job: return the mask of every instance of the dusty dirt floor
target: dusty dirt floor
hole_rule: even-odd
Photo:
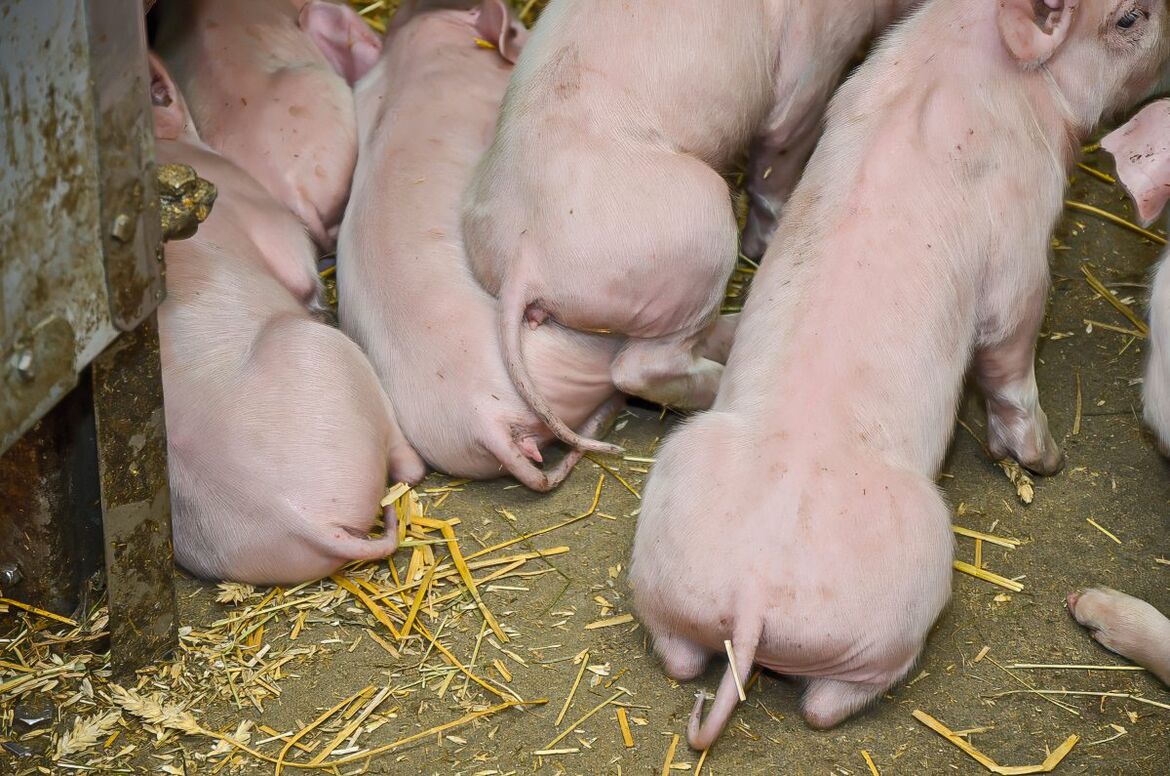
[[[1068,461],[1062,474],[1035,482],[1035,502],[1024,507],[1004,472],[979,449],[985,426],[979,402],[969,396],[961,413],[971,432],[958,427],[940,482],[955,510],[955,525],[1022,541],[1014,550],[983,544],[983,566],[1024,586],[1016,593],[956,572],[952,604],[933,631],[920,668],[876,706],[831,732],[813,732],[799,719],[797,687],[769,674],[761,676],[702,766],[708,774],[868,774],[864,749],[882,774],[983,773],[985,769],[911,716],[922,709],[956,731],[971,730],[970,743],[1004,765],[1035,764],[1073,733],[1081,738],[1055,772],[1062,774],[1164,774],[1170,772],[1170,709],[1119,697],[1033,694],[1032,689],[1129,693],[1170,705],[1170,692],[1142,672],[1014,669],[1015,663],[1120,665],[1125,662],[1100,648],[1067,615],[1063,598],[1078,586],[1103,583],[1142,597],[1170,612],[1170,534],[1170,473],[1140,422],[1139,391],[1146,342],[1121,331],[1134,327],[1087,285],[1083,265],[1141,313],[1147,292],[1147,274],[1160,248],[1095,216],[1071,212],[1056,234],[1053,295],[1038,360],[1040,389],[1054,434],[1064,445]],[[615,477],[605,475],[597,513],[511,547],[507,554],[567,546],[560,554],[526,562],[514,576],[481,586],[482,600],[511,638],[506,644],[493,637],[470,595],[417,618],[475,673],[528,699],[548,699],[544,705],[504,710],[416,741],[369,761],[369,774],[633,774],[694,772],[699,758],[681,739],[668,761],[673,738],[683,733],[697,689],[714,690],[726,663],[717,659],[699,680],[681,686],[665,678],[636,622],[606,624],[629,611],[625,570],[639,502]],[[392,689],[366,720],[381,723],[359,741],[365,749],[410,736],[499,701],[453,670],[418,634],[398,646],[366,608],[352,600],[297,619],[297,608],[277,613],[251,648],[269,644],[274,655],[295,644],[316,646],[315,654],[290,661],[262,711],[217,692],[198,699],[189,710],[204,728],[230,734],[244,718],[286,733],[308,726],[323,711],[369,687]],[[588,511],[602,470],[586,460],[558,493],[539,497],[502,480],[457,487],[430,516],[461,519],[456,529],[464,553],[546,528]],[[122,772],[272,774],[274,766],[246,757],[199,761],[190,752],[207,752],[214,741],[172,734],[157,758],[147,738]],[[215,602],[216,588],[183,578],[178,585],[182,625],[197,634],[268,594],[258,590],[239,607]],[[649,408],[625,415],[609,438],[648,460],[672,423]],[[1128,216],[1131,211],[1120,189],[1079,172],[1070,197]],[[78,773],[38,758],[13,758],[0,751],[0,773]],[[639,492],[647,463],[608,461]],[[587,650],[583,677],[560,726],[555,722],[582,666],[572,659]],[[958,536],[956,558],[973,561],[974,541]],[[624,707],[634,746],[624,746],[617,716]],[[98,763],[96,754],[72,758],[83,770]],[[125,740],[133,740],[138,721],[127,713]],[[1109,160],[1091,155],[1087,163],[1111,171]],[[1074,431],[1079,381],[1082,408],[1079,432]],[[339,773],[362,772],[365,761],[338,768]],[[449,482],[434,475],[419,490]],[[64,728],[74,715],[61,712],[56,724]],[[583,723],[573,722],[612,698]],[[405,574],[405,549],[395,560]],[[376,636],[399,651],[394,658]],[[366,708],[369,692],[353,708]]]

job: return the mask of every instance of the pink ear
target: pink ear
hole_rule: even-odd
[[[301,8],[298,23],[330,64],[351,86],[371,69],[381,54],[382,41],[350,6],[324,0],[312,0]]]
[[[177,140],[183,135],[190,119],[184,102],[174,82],[161,61],[153,51],[148,53],[150,77],[150,95],[153,108],[154,132],[156,138],[164,140]]]
[[[482,38],[495,44],[502,57],[511,63],[515,63],[523,46],[527,39],[528,31],[512,12],[503,0],[483,0],[479,8],[476,23],[476,30]]]
[[[1147,106],[1127,123],[1102,140],[1102,147],[1113,155],[1120,180],[1133,199],[1143,225],[1147,226],[1156,219],[1170,199],[1170,100],[1160,100]]]
[[[1047,61],[1065,40],[1071,27],[1076,10],[1080,0],[1044,0],[1044,5],[1051,10],[1046,19],[1038,21],[1035,0],[998,0],[999,6],[997,20],[1002,39],[1011,54],[1021,63],[1027,66],[1038,66]]]

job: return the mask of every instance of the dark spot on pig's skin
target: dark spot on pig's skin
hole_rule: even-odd
[[[295,117],[299,117],[303,116],[308,111],[302,106],[293,105],[288,108],[289,115]]]

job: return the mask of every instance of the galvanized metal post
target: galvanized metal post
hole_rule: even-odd
[[[106,581],[110,618],[111,661],[115,674],[127,674],[165,654],[176,640],[173,550],[171,544],[170,506],[165,426],[162,399],[157,320],[153,314],[136,329],[122,336],[92,363],[93,401],[96,418],[98,471],[100,483]]]
[[[125,673],[149,661],[175,643],[175,611],[165,437],[155,309],[163,297],[161,238],[142,3],[137,0],[8,0],[0,5],[0,182],[0,244],[4,244],[0,294],[0,581],[6,593],[67,615],[77,606],[86,580],[104,558],[114,670]]]

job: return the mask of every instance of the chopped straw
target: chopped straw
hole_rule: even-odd
[[[920,710],[912,711],[914,718],[950,742],[989,771],[1002,776],[1024,776],[1028,774],[1048,773],[1053,771],[1079,741],[1079,736],[1072,734],[1058,747],[1049,754],[1041,764],[1029,766],[1002,766],[981,752],[941,722],[930,715]]]
[[[413,522],[424,527],[437,528],[447,541],[449,553],[467,588],[489,627],[500,641],[506,643],[511,640],[502,630],[494,616],[483,601],[473,579],[470,571],[459,547],[452,527],[447,521],[416,517]]]
[[[1167,239],[1141,227],[1121,217],[1090,205],[1066,199],[1065,204],[1068,208],[1097,216],[1136,233],[1160,245],[1167,245]]]
[[[394,750],[415,742],[447,731],[483,717],[491,715],[510,708],[546,704],[548,699],[539,699],[530,701],[507,701],[483,710],[469,713],[455,720],[434,727],[427,730],[372,749],[362,751],[324,764],[319,767],[335,767],[362,760]]]
[[[629,725],[628,714],[624,707],[618,707],[617,714],[617,719],[625,748],[633,748],[635,744],[632,736],[632,732]]]
[[[952,526],[952,530],[955,534],[969,538],[975,539],[1010,549],[1014,549],[1018,547],[1022,544],[1021,540],[1013,538],[1003,537],[957,526]]]
[[[741,680],[731,640],[724,640],[724,644],[733,678],[735,682],[738,695],[740,702],[745,702],[747,698],[744,686]]]
[[[563,719],[569,708],[581,681],[589,659],[589,651],[585,650],[580,655],[581,663],[580,668],[573,683],[562,707],[554,723],[554,727],[559,727]]]
[[[593,516],[597,510],[605,477],[604,472],[599,478],[595,491],[593,501],[589,509],[585,512],[574,516],[560,523],[528,533],[510,540],[477,551],[466,557],[468,561],[514,545],[559,529]]]
[[[596,706],[577,720],[560,734],[546,745],[542,750],[548,750],[552,749],[572,732],[577,727],[622,696],[629,692],[624,689],[620,689],[606,700]]]
[[[994,573],[967,563],[962,561],[954,560],[953,565],[954,569],[958,571],[999,586],[1014,592],[1020,592],[1025,588],[1022,584]]]
[[[1145,671],[1145,667],[1130,665],[1097,665],[1075,664],[1042,664],[1016,663],[1006,667],[1013,669],[1038,670],[1096,670],[1119,671]]]
[[[1124,303],[1099,280],[1086,265],[1081,265],[1081,270],[1091,288],[1100,296],[1108,302],[1132,323],[1135,329],[1143,338],[1148,337],[1149,333],[1148,325],[1129,306]]]
[[[592,456],[585,456],[592,462],[599,467],[606,473],[613,477],[628,491],[637,499],[640,501],[642,497],[638,491],[634,488],[615,470],[598,460]]]
[[[331,579],[339,586],[351,594],[367,607],[376,619],[389,630],[392,635],[397,639],[401,638],[393,623],[383,609],[356,585],[348,579],[339,575],[332,575]]]
[[[861,750],[861,754],[872,776],[880,776],[880,773],[869,753],[865,750]]]
[[[1077,167],[1086,173],[1108,184],[1113,185],[1117,183],[1116,179],[1112,176],[1088,165],[1080,162],[1077,162]]]
[[[679,734],[674,734],[667,750],[664,763],[661,772],[661,776],[668,776],[674,759],[675,754],[680,738]]]
[[[1125,699],[1163,709],[1170,710],[1170,704],[1164,703],[1130,693],[1064,690],[1031,689],[1027,690],[1009,690],[985,696],[991,698],[996,698],[1028,692],[1044,697],[1053,695],[1084,696],[1103,698],[1116,698]]]
[[[43,618],[50,619],[72,627],[77,627],[78,623],[71,619],[24,603],[19,601],[7,598],[0,598],[0,604],[11,606]]]
[[[709,749],[705,749],[701,752],[699,760],[696,766],[695,776],[700,776],[704,764],[710,750]]]
[[[1078,369],[1075,379],[1075,386],[1076,390],[1075,397],[1075,414],[1071,435],[1078,435],[1080,432],[1083,414],[1083,400],[1081,374]]]
[[[1119,545],[1123,544],[1119,538],[1091,518],[1086,518],[1087,522],[1103,534]]]
[[[593,630],[612,627],[626,624],[632,622],[634,618],[631,614],[624,614],[590,623],[584,626],[584,630]]]

